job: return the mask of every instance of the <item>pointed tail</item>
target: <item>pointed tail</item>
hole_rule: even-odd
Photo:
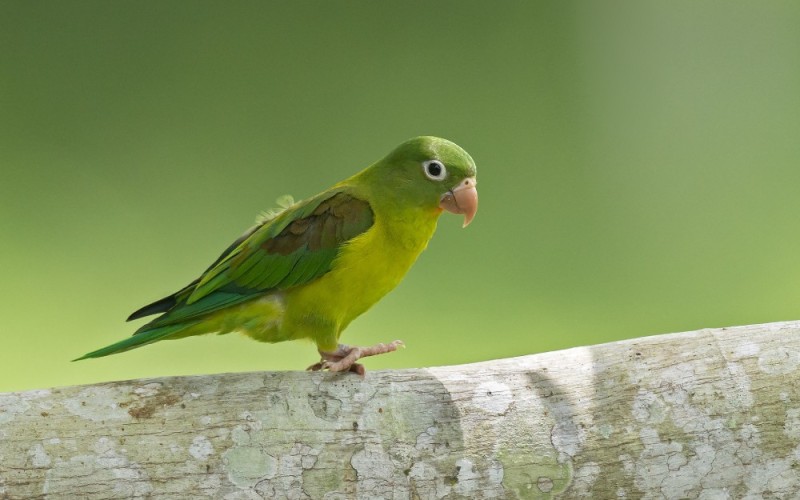
[[[162,340],[193,325],[193,323],[183,323],[179,324],[167,325],[150,330],[146,330],[138,333],[121,341],[97,350],[93,351],[71,361],[77,361],[90,358],[97,358],[133,349]]]

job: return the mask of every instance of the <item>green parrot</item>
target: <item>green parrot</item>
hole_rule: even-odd
[[[403,343],[399,341],[367,347],[347,346],[338,342],[343,330],[398,284],[431,239],[442,210],[463,215],[465,228],[477,212],[476,167],[470,155],[457,145],[445,139],[427,136],[409,139],[373,165],[317,195],[267,215],[230,245],[201,276],[175,293],[133,312],[127,321],[163,313],[137,330],[132,337],[89,353],[77,359],[103,357],[163,340],[212,333],[223,334],[238,331],[259,341],[272,343],[305,338],[315,342],[322,359],[308,370],[352,371],[363,375],[365,370],[357,361],[363,357],[395,351]]]

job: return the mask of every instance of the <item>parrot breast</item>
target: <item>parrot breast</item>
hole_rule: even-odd
[[[321,350],[328,351],[336,348],[341,331],[355,318],[366,311],[399,283],[420,254],[426,247],[435,229],[439,211],[431,211],[411,217],[382,217],[378,213],[374,224],[370,229],[346,243],[335,260],[330,272],[311,283],[287,290],[287,307],[283,330],[289,329],[294,332],[293,338],[305,337],[313,339]]]

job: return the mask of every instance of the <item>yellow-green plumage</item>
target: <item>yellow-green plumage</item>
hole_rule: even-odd
[[[333,270],[310,284],[290,290],[287,294],[287,301],[291,306],[284,328],[298,336],[313,338],[322,351],[332,351],[338,343],[339,334],[355,318],[366,311],[400,282],[418,256],[425,248],[435,229],[438,213],[421,214],[414,222],[391,220],[390,216],[377,212],[375,224],[368,230],[345,245],[335,262]],[[304,325],[304,318],[314,318],[321,324]]]
[[[451,142],[433,137],[419,137],[403,143],[385,158],[352,177],[313,198],[296,203],[253,228],[235,243],[197,280],[175,294],[140,309],[129,320],[158,312],[165,313],[139,329],[133,337],[90,353],[78,359],[104,356],[161,340],[211,333],[221,334],[238,331],[264,343],[305,338],[313,340],[321,352],[335,351],[344,328],[398,284],[432,237],[442,208],[466,214],[465,210],[453,209],[453,188],[466,184],[474,192],[475,166],[468,154]]]

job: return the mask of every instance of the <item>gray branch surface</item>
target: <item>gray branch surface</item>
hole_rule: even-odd
[[[800,321],[679,333],[474,364],[439,368],[368,372],[364,379],[352,374],[291,372],[227,374],[153,379],[0,394],[0,498],[287,498],[292,499],[585,498],[800,498]]]

